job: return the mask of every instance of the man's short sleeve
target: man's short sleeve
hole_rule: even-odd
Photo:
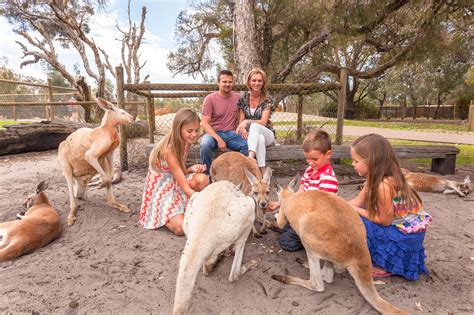
[[[212,100],[209,94],[208,96],[206,96],[203,102],[202,113],[203,115],[211,117],[213,112],[212,101]]]

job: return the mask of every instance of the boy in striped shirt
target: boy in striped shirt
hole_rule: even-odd
[[[310,132],[305,138],[303,142],[302,147],[306,160],[309,165],[302,176],[298,192],[302,192],[312,190],[319,190],[334,194],[338,193],[338,182],[330,161],[332,155],[331,144],[331,140],[327,132],[320,129],[316,131]],[[296,232],[295,232],[288,223],[279,237],[279,245],[284,250],[292,252],[300,250],[304,248]],[[279,202],[270,202],[268,208],[269,212],[279,208]]]

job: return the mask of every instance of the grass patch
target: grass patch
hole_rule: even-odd
[[[6,125],[10,125],[19,124],[19,122],[14,120],[0,120],[0,129],[1,129]]]
[[[455,124],[430,122],[422,122],[404,121],[392,122],[368,121],[348,120],[344,120],[344,126],[351,126],[370,127],[390,129],[399,130],[422,131],[456,132],[464,132],[468,131],[466,125],[459,124]],[[304,121],[304,125],[313,125],[317,126],[322,124],[331,125],[337,125],[335,120],[326,121],[318,120],[316,121]],[[278,126],[286,125],[287,126],[296,126],[296,121],[280,121],[278,122],[273,122],[273,125]]]
[[[421,130],[454,131],[467,131],[467,125],[455,124],[440,123],[430,122],[419,122],[421,123],[411,121],[401,122],[388,122],[368,121],[344,120],[344,125],[349,126],[354,126],[371,127],[391,129],[400,130]],[[329,124],[336,123],[331,121]]]

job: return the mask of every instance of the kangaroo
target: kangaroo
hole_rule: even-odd
[[[187,240],[180,260],[175,293],[174,305],[172,315],[187,313],[196,279],[200,268],[203,267],[203,273],[206,277],[213,269],[215,265],[222,256],[220,254],[234,244],[235,254],[228,281],[232,282],[236,281],[245,273],[258,265],[259,260],[252,260],[242,266],[242,260],[245,244],[253,225],[255,214],[255,201],[250,197],[246,196],[234,185],[228,181],[219,181],[209,185],[200,192],[194,193],[188,203],[183,223],[183,227]]]
[[[414,190],[422,192],[431,192],[449,194],[453,193],[457,193],[461,197],[465,196],[472,192],[473,189],[471,183],[470,177],[471,176],[467,175],[462,183],[456,181],[450,180],[433,175],[424,173],[418,173],[412,172],[406,169],[402,168],[402,171],[407,182]]]
[[[263,177],[255,159],[249,158],[238,152],[233,151],[224,153],[214,160],[211,166],[210,173],[212,181],[228,180],[235,185],[241,185],[242,192],[246,195],[253,197],[257,205],[256,212],[256,220],[262,223],[259,232],[254,225],[252,229],[254,237],[261,237],[261,234],[265,234],[267,225],[266,214],[265,210],[268,206],[270,187],[272,172],[271,168],[267,166],[263,175]]]
[[[107,204],[112,207],[116,208],[123,212],[130,212],[128,207],[116,201],[113,191],[112,183],[113,177],[113,154],[115,149],[119,146],[121,139],[116,127],[121,124],[128,124],[133,121],[133,117],[124,110],[116,107],[111,103],[97,97],[96,102],[105,112],[99,127],[93,129],[89,128],[81,128],[70,134],[64,141],[60,143],[58,150],[58,161],[68,184],[70,203],[70,211],[67,218],[67,223],[69,227],[75,222],[77,211],[77,198],[83,198],[88,184],[94,175],[98,173],[101,178],[101,184],[97,188],[107,187]]]
[[[35,193],[27,197],[24,206],[27,209],[24,215],[17,215],[21,220],[5,222],[0,224],[0,261],[12,260],[24,254],[29,253],[48,244],[55,239],[61,234],[62,228],[59,215],[52,207],[44,191],[49,185],[43,181],[38,184]]]
[[[364,298],[378,311],[383,314],[408,314],[408,313],[390,304],[380,297],[374,286],[372,275],[372,267],[370,254],[367,245],[366,235],[364,226],[358,215],[349,203],[337,196],[321,191],[311,191],[295,193],[293,186],[298,183],[298,176],[292,180],[287,188],[283,189],[278,184],[278,198],[281,204],[279,212],[276,216],[278,227],[283,228],[286,224],[287,220],[300,237],[307,254],[310,273],[310,280],[305,280],[289,275],[272,275],[272,279],[288,284],[296,284],[318,292],[324,292],[324,282],[333,283],[334,269],[340,273],[347,268]],[[325,261],[321,271],[320,265],[320,259]]]

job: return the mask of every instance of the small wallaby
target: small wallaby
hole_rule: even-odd
[[[465,196],[472,192],[473,189],[471,183],[470,177],[468,174],[465,178],[463,182],[458,182],[453,180],[449,180],[444,178],[429,174],[423,173],[412,172],[406,169],[402,168],[402,171],[407,182],[414,190],[421,192],[431,192],[449,194],[453,193],[457,193],[461,197]]]

